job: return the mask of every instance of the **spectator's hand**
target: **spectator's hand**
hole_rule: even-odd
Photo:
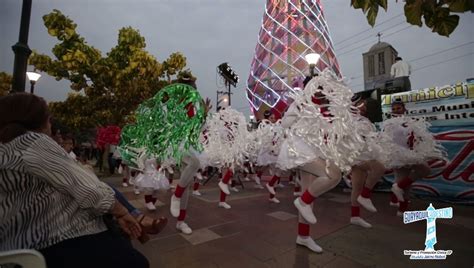
[[[140,226],[136,219],[128,213],[121,217],[118,217],[117,220],[122,230],[129,235],[132,239],[136,239],[141,236],[142,231]]]
[[[206,116],[211,109],[212,109],[211,100],[208,98],[206,98],[205,103],[205,110]]]

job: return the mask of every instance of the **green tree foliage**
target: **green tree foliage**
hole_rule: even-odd
[[[70,87],[73,91],[64,102],[54,102],[50,104],[51,111],[58,120],[72,129],[79,130],[102,125],[117,125],[121,126],[130,121],[133,112],[140,103],[153,96],[163,87],[169,84],[170,78],[184,69],[186,65],[186,58],[179,52],[173,53],[164,63],[160,63],[153,55],[146,51],[145,38],[136,30],[130,27],[125,27],[119,30],[117,45],[110,50],[105,56],[97,49],[87,43],[76,31],[77,25],[57,9],[42,17],[49,34],[59,41],[52,50],[53,58],[35,51],[31,55],[30,62],[36,69],[45,72],[59,80],[64,79],[71,81]]]
[[[10,91],[12,82],[12,76],[4,72],[0,72],[0,97],[3,96],[7,95]]]
[[[454,13],[474,12],[474,1],[470,0],[405,0],[404,12],[407,22],[420,27],[423,26],[422,17],[424,21],[424,24],[434,32],[447,37],[453,32],[458,25],[460,16],[453,14]],[[361,9],[366,16],[369,24],[374,27],[376,19],[380,7],[387,10],[388,4],[388,0],[351,0],[351,6],[357,9]]]

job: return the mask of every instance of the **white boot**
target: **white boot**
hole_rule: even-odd
[[[138,188],[135,188],[134,191],[135,195],[140,195],[140,192]]]
[[[296,244],[299,245],[306,247],[312,251],[318,253],[322,253],[323,251],[323,249],[310,237],[302,237],[298,235],[296,240]]]
[[[397,183],[394,183],[392,186],[391,190],[395,195],[399,201],[399,202],[403,202],[404,200],[404,190],[399,187]]]
[[[197,172],[195,176],[196,176],[197,179],[201,181],[202,179],[203,181],[203,177],[201,173]]]
[[[301,198],[297,198],[296,200],[295,198],[294,204],[298,210],[305,220],[312,224],[314,224],[318,221],[317,220],[312,210],[312,207],[309,205],[301,201]]]
[[[227,195],[231,194],[230,193],[228,185],[224,183],[221,180],[218,184],[219,188]]]
[[[190,234],[192,233],[192,229],[183,221],[178,221],[176,227],[176,229],[184,234]]]
[[[298,197],[302,195],[301,191],[299,192],[294,192],[293,194],[294,196],[298,196]]]
[[[275,190],[273,186],[270,186],[267,182],[266,187],[269,192],[270,193],[274,195],[276,194]]]
[[[233,191],[237,193],[240,191],[235,187],[232,187],[229,189]]]
[[[389,205],[393,207],[399,207],[399,202],[397,202],[395,203],[390,201]]]
[[[230,209],[231,207],[228,203],[224,202],[219,202],[218,207],[224,208],[226,209]]]
[[[360,217],[351,217],[350,219],[350,223],[354,225],[356,225],[366,228],[371,228],[372,226],[372,225]]]
[[[270,197],[269,201],[274,203],[278,204],[281,202],[275,197],[271,198]]]
[[[194,195],[198,196],[202,196],[202,194],[198,191],[200,190],[195,190],[191,193]]]
[[[122,182],[122,186],[124,187],[128,187],[128,186],[127,182]]]
[[[148,210],[153,211],[157,210],[156,209],[155,205],[151,202],[149,202],[145,204],[145,206]]]
[[[359,195],[357,199],[358,203],[362,205],[365,209],[371,212],[377,212],[377,210],[374,206],[370,198],[365,198]]]
[[[173,194],[171,198],[170,207],[170,212],[173,217],[178,217],[180,212],[180,198],[178,198]]]
[[[256,175],[254,177],[254,182],[255,180],[256,184],[261,185],[261,181],[259,177]]]

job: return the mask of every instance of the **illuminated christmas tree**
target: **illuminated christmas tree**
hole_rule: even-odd
[[[305,59],[305,55],[312,53],[319,53],[321,57],[315,68],[316,73],[328,68],[332,69],[340,77],[340,70],[321,4],[319,0],[267,0],[265,10],[254,56],[251,66],[250,74],[247,83],[247,97],[255,114],[259,117],[266,110],[271,108],[280,116],[288,106],[288,94],[296,87],[302,87],[302,82],[309,73],[309,66]]]

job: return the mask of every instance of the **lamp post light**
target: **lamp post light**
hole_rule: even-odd
[[[316,75],[314,71],[317,63],[318,62],[320,58],[320,54],[316,53],[310,53],[306,55],[305,54],[305,58],[309,65],[310,69],[310,73],[311,77],[314,77]]]
[[[30,21],[32,0],[23,0],[20,28],[19,38],[18,42],[14,45],[12,47],[15,55],[12,85],[12,92],[25,92],[25,81],[26,79],[25,74],[27,70],[27,64],[30,53],[31,55],[31,50],[28,46],[28,37]]]
[[[41,76],[41,74],[34,72],[26,72],[26,76],[27,75],[29,80],[30,80],[31,85],[30,92],[32,94],[34,94],[34,86],[35,84]]]

